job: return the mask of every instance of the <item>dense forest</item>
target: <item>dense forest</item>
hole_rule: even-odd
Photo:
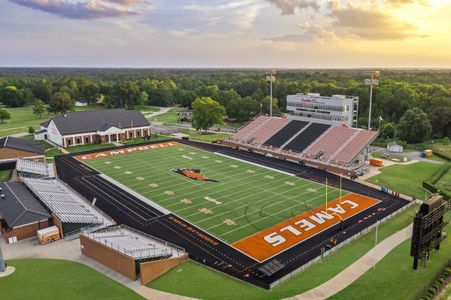
[[[62,113],[72,109],[75,101],[87,103],[93,105],[100,102],[107,107],[123,107],[131,109],[138,105],[154,105],[159,106],[180,105],[191,108],[191,102],[200,97],[209,97],[223,105],[229,120],[246,121],[261,111],[265,114],[269,109],[269,86],[265,79],[265,70],[171,69],[44,69],[37,68],[29,69],[2,68],[0,72],[0,102],[6,107],[17,107],[36,104],[36,100],[42,100],[47,110],[53,113]],[[381,70],[379,85],[374,88],[372,123],[377,127],[381,116],[381,135],[384,139],[397,137],[408,142],[420,142],[429,138],[451,137],[451,71],[441,70]],[[274,104],[274,112],[284,112],[287,94],[312,92],[324,95],[342,94],[359,96],[359,124],[364,127],[367,123],[369,95],[369,87],[363,84],[364,79],[363,70],[277,70],[276,81],[273,86]]]

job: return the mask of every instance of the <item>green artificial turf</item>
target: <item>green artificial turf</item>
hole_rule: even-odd
[[[280,299],[290,297],[305,292],[318,286],[332,278],[366,253],[375,245],[375,232],[374,230],[338,250],[287,281],[269,291],[242,282],[198,264],[191,262],[185,263],[175,268],[148,284],[149,287],[164,291],[181,295],[204,299]],[[407,226],[412,220],[419,206],[413,206],[404,212],[380,225],[378,229],[378,241],[381,241]],[[364,299],[356,297],[351,299]]]
[[[428,179],[442,166],[440,165],[432,164],[424,162],[416,162],[416,163],[405,165],[395,165],[384,167],[380,169],[381,173],[366,180],[380,186],[385,186],[400,193],[420,199],[424,199],[428,194],[426,190],[422,186],[423,181]]]
[[[39,300],[100,300],[125,299],[130,300],[143,298],[131,290],[96,271],[84,265],[70,261],[43,259],[26,259],[22,260],[11,260],[7,261],[8,265],[15,266],[15,272],[8,276],[0,279],[0,299],[21,300],[26,300],[30,299]]]
[[[432,251],[430,260],[426,261],[426,267],[420,267],[416,272],[412,268],[413,258],[409,255],[410,249],[411,239],[404,242],[397,247],[379,262],[375,269],[371,269],[351,285],[329,299],[334,300],[361,299],[391,299],[395,300],[412,299],[416,299],[425,288],[427,291],[427,283],[431,281],[447,262],[450,258],[451,239],[448,238],[443,241],[440,251]],[[451,227],[449,224],[444,230],[449,234],[451,231]],[[451,215],[448,211],[448,220]]]
[[[325,186],[297,177],[284,174],[184,145],[179,144],[175,146],[88,160],[85,163],[116,180],[226,242],[232,243],[325,203]],[[195,181],[170,170],[174,168],[183,168],[202,169],[205,176],[218,182]],[[339,197],[339,190],[329,187],[328,192],[329,201]],[[234,225],[226,225],[225,220],[234,220]],[[213,199],[219,202],[215,204]]]

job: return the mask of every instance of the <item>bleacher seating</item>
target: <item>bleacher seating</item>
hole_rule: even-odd
[[[311,123],[307,128],[294,139],[284,147],[284,150],[289,150],[301,153],[313,142],[319,137],[327,130],[330,128],[330,125],[317,123]]]
[[[326,162],[335,154],[337,150],[353,137],[355,133],[355,129],[349,127],[345,125],[333,127],[311,145],[304,153],[304,157],[325,162]]]
[[[37,176],[40,177],[48,177],[50,172],[49,171],[48,165],[44,162],[36,161],[27,159],[19,158],[18,157],[16,164],[16,168],[19,173],[24,173]]]
[[[331,161],[337,164],[342,164],[346,165],[350,163],[362,150],[365,147],[373,141],[377,137],[377,132],[373,131],[359,130],[357,135],[347,144],[345,148],[341,150],[338,154],[333,157]]]
[[[277,132],[289,122],[289,119],[284,117],[272,117],[264,124],[264,128],[259,129],[255,132],[252,140],[252,144],[255,145],[260,145],[270,138],[272,136]]]
[[[269,116],[261,115],[259,115],[244,126],[237,132],[231,137],[231,140],[239,141],[243,141],[243,142],[249,139],[252,134],[259,128],[267,122],[270,118]]]
[[[314,161],[322,164],[348,168],[354,163],[354,158],[366,148],[377,136],[377,132],[363,130],[350,127],[346,125],[333,126],[328,124],[310,122],[299,120],[294,120],[284,117],[277,117],[259,116],[247,124],[231,137],[227,141],[236,145],[250,148],[258,153],[269,155],[295,161]]]
[[[268,146],[270,146],[275,148],[279,148],[284,144],[291,138],[294,136],[308,124],[308,122],[296,120],[293,120],[283,127],[275,134],[265,141],[263,145]]]
[[[112,223],[100,213],[96,211],[93,207],[67,188],[62,182],[55,178],[47,179],[27,177],[21,177],[26,186],[36,195],[36,197],[42,201],[44,205],[64,223],[91,224],[103,224],[109,227]]]
[[[180,256],[184,251],[183,249],[164,241],[122,225],[117,227],[111,227],[93,232],[85,231],[81,234],[87,237],[107,246],[136,260],[147,260],[167,258]]]

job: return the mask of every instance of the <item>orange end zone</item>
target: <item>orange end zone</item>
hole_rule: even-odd
[[[330,202],[326,205],[321,206],[278,224],[272,227],[236,242],[232,246],[260,262],[265,260],[323,231],[340,222],[341,219],[345,220],[379,203],[380,201],[375,199],[355,194],[350,194]]]
[[[85,154],[76,156],[74,158],[80,161],[91,159],[106,157],[122,154],[126,154],[135,152],[139,152],[146,151],[159,148],[164,148],[178,145],[178,143],[176,142],[163,142],[165,143],[150,144],[148,145],[132,147],[128,148],[118,149],[107,151],[92,153]]]

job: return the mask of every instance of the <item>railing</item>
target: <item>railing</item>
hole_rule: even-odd
[[[297,274],[303,271],[315,263],[319,261],[325,257],[333,253],[342,247],[359,238],[362,236],[367,234],[377,226],[383,223],[389,219],[395,216],[411,207],[416,203],[412,201],[400,209],[387,216],[370,226],[365,229],[354,235],[318,256],[307,263],[276,281],[270,284],[270,289],[274,288],[281,283],[291,278]]]

